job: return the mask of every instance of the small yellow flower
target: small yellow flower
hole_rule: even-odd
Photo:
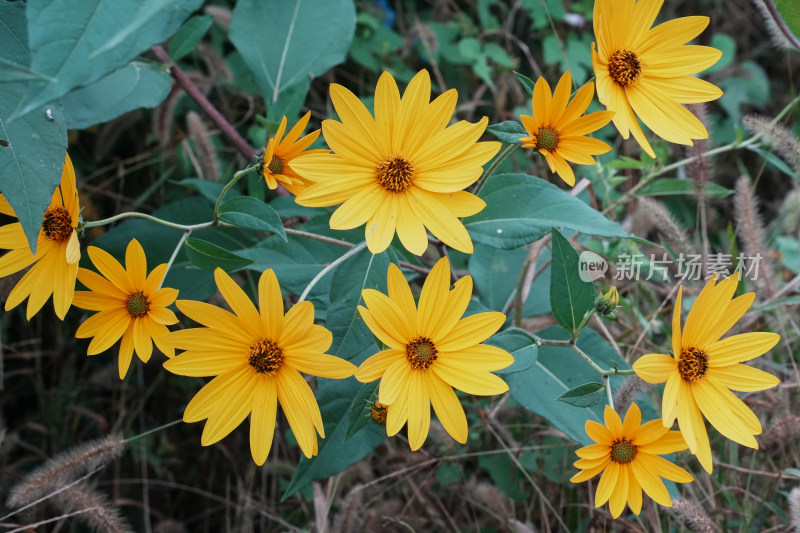
[[[429,431],[431,404],[445,430],[457,441],[463,444],[467,441],[468,428],[465,413],[452,387],[470,394],[483,395],[500,394],[508,390],[507,384],[492,372],[513,364],[513,356],[498,347],[481,344],[501,327],[506,317],[500,312],[479,313],[462,319],[472,294],[472,279],[467,275],[456,282],[454,289],[450,291],[450,270],[447,258],[441,258],[434,267],[424,283],[417,308],[410,288],[399,268],[391,263],[388,273],[388,296],[368,288],[361,293],[368,308],[359,306],[359,311],[366,324],[379,340],[389,347],[365,360],[354,375],[358,380],[365,383],[380,379],[379,402],[389,406],[386,423],[388,436],[394,436],[408,420],[409,443],[412,450],[420,449]]]
[[[691,76],[714,65],[723,53],[711,47],[685,44],[700,34],[708,26],[709,18],[701,16],[683,17],[652,27],[664,0],[595,0],[593,20],[597,49],[592,45],[592,58],[594,71],[597,78],[597,91],[600,102],[615,113],[613,121],[623,138],[627,139],[631,133],[648,155],[656,157],[638,122],[637,116],[657,135],[670,142],[692,146],[692,139],[706,139],[709,135],[704,125],[681,104],[706,102],[719,98],[723,92],[713,84]]]
[[[561,78],[553,95],[547,81],[540,77],[535,84],[532,99],[533,116],[522,115],[521,120],[529,136],[520,138],[524,148],[535,149],[544,156],[552,172],[557,173],[570,187],[576,183],[574,173],[567,161],[582,164],[594,165],[595,161],[591,156],[608,152],[612,148],[602,141],[584,136],[606,126],[615,114],[609,111],[601,111],[582,116],[591,102],[594,92],[594,85],[591,81],[578,90],[574,99],[570,103],[570,95],[572,88],[572,80],[570,72],[566,72]]]
[[[485,131],[489,119],[485,117],[475,125],[464,121],[448,126],[456,106],[457,93],[453,88],[430,102],[431,85],[428,73],[422,70],[411,80],[402,98],[393,77],[385,72],[379,79],[375,93],[374,118],[355,94],[339,85],[331,84],[331,98],[341,121],[325,120],[322,125],[323,136],[334,153],[301,156],[292,165],[300,176],[314,182],[297,197],[298,204],[314,207],[341,205],[331,216],[331,229],[346,230],[365,225],[365,237],[370,252],[380,253],[388,247],[396,233],[403,246],[413,254],[422,255],[428,247],[426,228],[449,247],[472,254],[473,246],[470,236],[459,218],[476,214],[486,206],[482,199],[463,190],[479,178],[486,163],[499,151],[500,142],[476,142]]]
[[[588,419],[585,425],[586,434],[596,443],[579,449],[575,453],[581,458],[573,465],[582,471],[571,478],[570,482],[579,483],[588,480],[603,472],[595,494],[595,506],[600,507],[609,501],[609,510],[614,518],[619,517],[627,504],[636,515],[640,514],[642,503],[642,490],[656,502],[667,507],[672,507],[671,498],[661,478],[683,483],[691,482],[693,478],[689,473],[659,456],[685,450],[687,446],[680,432],[671,431],[663,426],[660,419],[641,424],[641,411],[633,402],[622,423],[618,414],[609,406],[605,407],[604,416],[605,426]]]
[[[296,196],[311,183],[297,174],[292,168],[292,161],[303,154],[312,154],[329,153],[327,149],[320,149],[306,150],[318,137],[321,130],[316,130],[301,138],[299,138],[309,121],[311,112],[305,114],[283,139],[283,136],[288,122],[284,115],[274,138],[270,138],[266,147],[261,171],[269,188],[274,190],[279,183],[290,192]]]
[[[206,303],[183,300],[177,302],[178,307],[186,316],[206,326],[171,332],[164,340],[183,352],[164,364],[165,368],[175,374],[195,377],[216,376],[200,390],[186,407],[183,419],[188,423],[207,419],[200,442],[207,447],[231,433],[250,414],[250,446],[253,459],[259,466],[265,462],[273,440],[278,402],[284,411],[290,427],[304,455],[310,458],[318,451],[316,433],[325,437],[320,411],[311,389],[300,372],[335,379],[348,378],[355,370],[355,366],[345,360],[324,353],[332,344],[332,335],[328,330],[314,323],[314,306],[308,301],[297,303],[284,315],[284,304],[277,278],[271,269],[262,273],[258,287],[259,311],[241,288],[223,270],[216,268],[215,277],[218,288],[234,313]]]
[[[0,248],[11,250],[0,258],[0,277],[4,277],[33,265],[11,291],[5,304],[6,311],[14,308],[27,298],[28,302],[26,316],[28,320],[37,313],[52,294],[56,315],[62,320],[72,303],[80,253],[80,249],[76,230],[80,214],[74,169],[67,153],[63,167],[60,184],[53,193],[50,204],[45,213],[41,229],[38,236],[36,255],[32,254],[26,237],[19,221],[0,227]],[[16,214],[4,196],[0,193],[0,213],[16,217]]]
[[[92,262],[102,275],[82,268],[78,271],[78,280],[90,290],[75,292],[74,305],[79,308],[98,312],[81,324],[76,333],[77,338],[93,337],[88,349],[88,355],[95,355],[108,349],[121,338],[118,363],[119,377],[123,380],[128,371],[134,350],[142,362],[147,363],[152,354],[153,343],[168,357],[174,356],[174,349],[162,342],[163,336],[169,332],[167,326],[178,322],[177,317],[167,307],[175,301],[178,293],[176,289],[160,287],[167,270],[167,263],[155,267],[147,276],[146,255],[137,240],[131,239],[126,251],[125,268],[104,250],[90,246],[87,251]]]
[[[706,285],[694,302],[681,333],[681,286],[676,300],[672,328],[672,356],[664,354],[647,354],[638,359],[632,367],[643,381],[654,384],[666,382],[662,404],[662,416],[665,427],[671,427],[676,418],[690,450],[694,453],[707,472],[711,473],[713,465],[709,441],[703,415],[721,434],[738,443],[756,449],[758,445],[754,437],[763,431],[759,419],[731,390],[747,392],[762,390],[776,386],[780,381],[775,376],[740,363],[762,356],[779,342],[780,335],[767,332],[754,332],[735,335],[719,340],[748,310],[755,298],[755,293],[748,293],[733,299],[740,278],[736,274],[716,284],[716,274]]]

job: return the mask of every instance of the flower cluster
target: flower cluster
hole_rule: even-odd
[[[118,375],[124,380],[135,354],[146,364],[156,348],[167,358],[163,368],[176,375],[209,378],[184,409],[184,422],[205,421],[200,444],[207,446],[222,440],[250,416],[250,451],[255,464],[264,465],[273,442],[279,404],[304,456],[316,456],[325,431],[321,411],[306,376],[380,383],[367,415],[394,437],[406,425],[410,450],[419,450],[428,438],[432,411],[450,437],[463,445],[468,439],[468,421],[458,393],[485,396],[504,394],[510,387],[497,373],[515,363],[509,351],[484,343],[503,327],[507,315],[496,311],[467,314],[474,290],[471,276],[456,276],[444,251],[429,271],[416,300],[405,271],[392,262],[386,274],[386,291],[364,288],[356,312],[383,348],[356,365],[357,354],[330,355],[334,334],[316,321],[313,303],[283,292],[273,269],[261,271],[253,300],[223,268],[214,270],[215,285],[229,309],[178,297],[178,290],[163,286],[173,260],[149,270],[144,249],[135,238],[128,243],[123,265],[107,252],[91,245],[85,250],[95,271],[79,267],[81,223],[75,172],[66,155],[61,180],[45,213],[33,253],[19,221],[0,227],[0,278],[29,268],[10,293],[4,308],[12,309],[27,299],[28,320],[52,297],[55,313],[62,321],[71,305],[94,314],[83,321],[74,336],[89,339],[87,356],[105,352],[118,343]],[[421,69],[401,92],[391,74],[385,71],[376,82],[373,112],[349,89],[332,83],[329,94],[338,119],[323,120],[320,129],[305,135],[310,112],[290,128],[285,116],[256,164],[268,188],[285,187],[303,207],[335,207],[328,222],[334,231],[364,227],[364,246],[375,255],[390,249],[423,257],[432,242],[471,255],[475,246],[461,218],[477,214],[487,205],[478,194],[488,164],[499,154],[501,142],[482,141],[489,119],[452,122],[459,94],[453,88],[433,98],[429,72]],[[636,515],[642,510],[642,490],[662,506],[672,505],[663,479],[687,484],[694,478],[685,470],[659,456],[688,449],[709,474],[714,466],[705,420],[732,441],[755,449],[761,421],[732,391],[759,391],[778,385],[777,377],[743,364],[769,351],[780,339],[775,333],[751,332],[725,337],[755,301],[753,292],[736,297],[738,274],[718,282],[716,275],[698,295],[682,328],[682,288],[678,291],[672,319],[672,353],[646,354],[633,364],[633,371],[649,384],[665,383],[660,418],[643,423],[640,408],[632,403],[623,420],[611,406],[605,406],[604,425],[589,419],[584,427],[593,444],[577,449],[575,484],[601,475],[594,501],[598,507],[608,502],[611,514],[618,518],[627,504]],[[572,187],[576,180],[572,164],[591,165],[612,146],[589,136],[612,122],[624,139],[632,135],[647,155],[656,156],[638,120],[664,140],[685,145],[709,137],[704,125],[682,105],[710,101],[721,96],[719,88],[694,76],[718,61],[721,53],[713,48],[686,44],[707,28],[707,17],[688,17],[653,26],[663,2],[656,0],[595,0],[593,21],[595,37],[591,50],[598,100],[606,109],[587,113],[595,94],[595,81],[575,89],[571,72],[565,72],[554,88],[541,76],[531,90],[531,113],[519,117],[525,132],[516,144],[542,155],[550,170]],[[594,311],[612,318],[620,296],[614,288],[594,302]],[[169,331],[180,321],[172,306],[200,326]],[[16,216],[9,203],[0,194],[0,214]],[[311,148],[321,135],[328,148]],[[76,280],[87,289],[75,291]]]

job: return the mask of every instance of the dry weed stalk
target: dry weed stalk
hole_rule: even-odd
[[[119,434],[113,434],[103,438],[78,445],[51,458],[44,464],[30,473],[13,487],[7,500],[7,506],[12,507],[17,507],[30,502],[91,471],[101,467],[120,457],[125,449],[126,443]]]
[[[189,137],[193,142],[199,166],[196,170],[201,178],[207,180],[215,182],[219,180],[219,172],[216,149],[211,141],[208,130],[200,115],[194,111],[190,111],[186,117],[187,128],[189,133]]]
[[[700,504],[692,500],[682,499],[673,500],[673,511],[690,530],[699,533],[716,533],[718,530]]]
[[[627,379],[624,384],[616,393],[614,399],[614,404],[618,413],[626,412],[637,395],[643,389],[644,381],[637,376],[634,375]]]
[[[797,42],[797,38],[791,34],[787,34],[788,29],[783,21],[777,20],[776,15],[767,4],[770,0],[752,0],[755,6],[761,15],[765,23],[772,42],[776,48],[784,50],[794,50],[796,51],[800,49]]]
[[[743,176],[736,182],[734,201],[737,223],[736,231],[742,243],[742,250],[748,257],[760,257],[758,275],[754,282],[765,292],[767,297],[772,297],[775,293],[775,278],[769,259],[769,250],[766,244],[765,231],[758,210],[758,202],[752,190],[752,184],[749,178]]]
[[[775,152],[785,160],[796,174],[800,175],[800,140],[788,129],[780,125],[773,122],[771,118],[757,115],[748,115],[743,118],[743,124],[748,131],[753,134],[763,134],[767,142],[771,145]]]
[[[334,523],[334,531],[345,533],[355,533],[363,530],[363,516],[362,518],[364,493],[362,484],[357,484],[345,497],[340,505],[341,510]]]
[[[790,524],[795,532],[796,533],[800,533],[800,487],[795,487],[789,494],[788,501],[789,499],[790,520]]]
[[[639,198],[639,206],[643,215],[650,219],[661,235],[667,240],[674,250],[682,252],[687,252],[691,250],[691,246],[687,234],[680,226],[666,207],[661,203],[646,197]]]
[[[111,502],[107,496],[95,490],[84,483],[81,483],[55,496],[52,500],[53,505],[66,513],[82,510],[87,511],[80,514],[75,517],[98,533],[127,533],[132,531],[131,527],[123,517],[118,508]]]

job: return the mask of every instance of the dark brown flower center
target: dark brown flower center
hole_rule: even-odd
[[[388,406],[379,402],[375,402],[371,408],[371,416],[374,421],[379,424],[386,424],[387,417],[387,413]]]
[[[141,291],[130,295],[127,300],[126,305],[128,311],[133,318],[137,318],[145,316],[148,312],[150,305],[148,299]]]
[[[408,360],[411,364],[412,368],[417,369],[427,369],[437,358],[438,351],[435,347],[434,343],[427,337],[418,337],[406,345],[406,355]]]
[[[557,148],[559,141],[559,136],[558,131],[548,126],[549,127],[540,127],[536,136],[536,150],[542,150],[553,151]]]
[[[638,447],[629,441],[623,439],[612,443],[610,456],[612,461],[622,464],[630,464],[636,456]]]
[[[260,374],[273,375],[282,365],[284,357],[281,348],[275,343],[266,339],[261,339],[250,347],[249,365]]]
[[[386,191],[393,192],[403,192],[411,185],[414,175],[414,171],[412,163],[401,157],[396,156],[392,157],[388,157],[377,167],[377,181]]]
[[[678,362],[678,371],[681,376],[686,382],[691,383],[697,382],[704,377],[709,367],[709,359],[708,354],[701,350],[696,348],[682,348]]]
[[[637,81],[641,74],[642,70],[642,64],[636,53],[632,51],[624,49],[620,49],[613,53],[609,61],[609,73],[612,79],[624,87],[632,84]]]
[[[283,159],[273,155],[272,159],[266,166],[270,173],[275,174],[280,174],[284,171]]]
[[[47,237],[52,240],[62,242],[69,239],[73,230],[71,217],[68,211],[61,207],[49,207],[45,213],[42,225],[42,230]]]

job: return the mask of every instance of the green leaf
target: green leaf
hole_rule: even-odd
[[[695,195],[696,193],[694,181],[674,178],[659,178],[646,185],[640,190],[639,194],[645,196],[670,195]],[[716,183],[708,182],[705,186],[705,194],[710,197],[717,198],[723,198],[733,194],[734,191]]]
[[[268,104],[276,102],[281,91],[311,76],[319,76],[332,67],[344,61],[354,34],[356,15],[353,0],[330,0],[323,2],[304,2],[300,0],[288,0],[284,2],[266,2],[259,0],[240,0],[234,7],[229,36],[253,74]]]
[[[778,11],[788,27],[797,38],[800,39],[800,4],[795,0],[775,0],[775,4]]]
[[[532,96],[535,85],[534,81],[528,77],[522,74],[515,71],[514,73],[516,77],[520,82],[525,90],[528,94],[528,96]]]
[[[171,77],[161,69],[145,63],[133,62],[92,83],[69,93],[64,99],[68,129],[83,129],[96,124],[106,122],[132,110],[139,108],[152,108],[158,106],[168,95],[172,85]]]
[[[595,405],[602,401],[605,395],[605,387],[602,383],[594,382],[590,382],[571,389],[557,397],[555,399],[577,407],[590,407]]]
[[[571,348],[545,345],[539,348],[538,358],[532,367],[525,371],[504,375],[504,380],[508,383],[511,396],[523,407],[547,419],[553,426],[566,434],[568,438],[582,445],[593,444],[584,431],[585,420],[590,419],[602,424],[604,405],[599,403],[589,408],[581,408],[554,399],[584,383],[595,381],[599,377]],[[589,355],[602,368],[611,368],[615,365],[621,369],[631,368],[598,333],[588,328],[583,328],[576,345]],[[643,396],[636,400],[642,411],[644,420],[661,418],[650,400]],[[567,340],[569,335],[561,328],[554,326],[538,333],[541,338]],[[626,382],[620,377],[611,380],[612,390],[616,390]]]
[[[519,137],[528,136],[528,133],[520,123],[515,121],[505,121],[500,123],[488,126],[487,131],[492,134],[501,141],[507,143],[516,144],[520,143]]]
[[[722,57],[712,66],[704,71],[705,74],[709,74],[723,69],[732,64],[735,58],[736,52],[736,41],[730,36],[724,33],[715,33],[711,39],[710,46],[719,50],[722,52]]]
[[[269,231],[278,235],[286,242],[287,238],[279,215],[267,204],[255,198],[246,196],[240,196],[227,201],[220,207],[219,220],[237,226],[253,229]]]
[[[552,237],[552,251],[550,297],[552,312],[557,322],[575,337],[582,326],[584,317],[593,307],[595,298],[593,284],[582,280],[579,275],[579,256],[564,236],[557,230],[553,228]]]
[[[191,261],[199,267],[205,270],[213,271],[218,267],[228,272],[244,268],[254,261],[233,253],[217,245],[207,241],[195,238],[188,238],[185,242],[186,250]]]
[[[514,358],[514,363],[506,368],[495,371],[496,374],[507,374],[526,370],[534,364],[538,356],[538,348],[536,340],[524,330],[517,328],[509,328],[497,334],[486,341],[486,344],[501,348],[509,352]]]
[[[35,72],[24,66],[7,59],[0,57],[0,83],[11,83],[21,81],[26,81],[34,79],[38,79],[50,82],[55,82],[55,79]]]
[[[172,61],[177,61],[190,53],[202,39],[210,28],[213,22],[213,18],[207,15],[191,17],[175,34],[170,40],[169,47],[169,53]]]
[[[24,99],[14,113],[14,119],[24,115],[43,105],[65,95],[73,89],[93,82],[121,67],[152,46],[166,40],[194,10],[200,6],[203,0],[148,0],[141,2],[130,0],[107,2],[100,0],[32,0],[27,3],[28,26],[30,30],[31,70],[56,79],[55,83],[31,81]],[[58,39],[52,38],[57,28]]]
[[[35,253],[37,240],[45,210],[49,205],[53,192],[60,181],[67,143],[66,128],[60,103],[39,107],[38,111],[22,119],[9,123],[9,118],[27,94],[28,81],[0,84],[0,191],[6,198],[18,217],[31,249]],[[4,58],[16,64],[24,65],[29,63],[27,25],[24,2],[0,2],[0,53]],[[48,109],[53,120],[47,118]]]
[[[372,421],[371,411],[372,407],[378,398],[378,387],[379,381],[364,384],[354,398],[350,407],[349,424],[345,438],[346,441],[359,432],[365,426]]]
[[[464,223],[474,241],[505,249],[515,248],[537,240],[551,231],[551,227],[581,232],[587,235],[597,235],[607,237],[634,238],[627,234],[618,223],[609,220],[578,198],[541,179],[522,174],[498,174],[491,177],[479,194],[487,204],[486,208],[475,216],[464,219]]]

